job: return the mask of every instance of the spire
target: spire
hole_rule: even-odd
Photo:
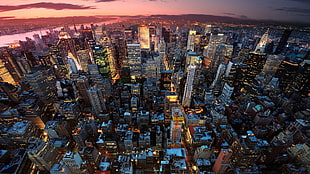
[[[268,39],[269,27],[267,30],[263,35],[260,40],[255,49],[255,52],[261,52],[263,53],[265,49],[267,41],[268,41]]]

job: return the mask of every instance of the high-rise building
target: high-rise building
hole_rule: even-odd
[[[138,27],[139,37],[139,42],[141,46],[141,49],[144,50],[150,50],[150,38],[149,27],[146,25],[141,25]]]
[[[72,73],[77,73],[78,71],[77,66],[74,60],[75,59],[69,58],[68,59],[69,71],[70,75]]]
[[[20,68],[17,62],[17,58],[10,50],[6,50],[2,49],[4,50],[0,50],[0,59],[2,59],[2,62],[3,64],[9,72],[12,77],[16,83],[22,80],[23,78],[23,73]],[[2,68],[1,65],[2,66],[0,62],[0,69]]]
[[[82,160],[81,156],[77,153],[71,151],[67,151],[69,152],[66,152],[62,159],[63,163],[69,168],[71,172],[77,174],[81,174],[82,172],[80,168],[81,168],[83,160]]]
[[[101,75],[105,78],[111,77],[110,76],[110,70],[109,57],[107,48],[103,48],[103,47],[99,45],[96,45],[92,47],[94,60],[95,62],[98,66],[99,71]]]
[[[269,27],[265,33],[264,33],[259,42],[256,46],[255,50],[253,51],[256,52],[264,53],[266,45],[268,40],[269,29]]]
[[[249,70],[247,76],[248,81],[254,80],[255,77],[262,71],[266,61],[265,56],[266,58],[266,54],[264,53],[250,52],[248,58],[243,62],[249,66]]]
[[[196,31],[194,30],[190,30],[188,35],[187,48],[186,50],[189,51],[195,51],[195,43]]]
[[[191,103],[192,92],[193,88],[193,82],[195,77],[193,76],[195,76],[196,66],[194,65],[189,65],[187,68],[188,71],[187,78],[185,86],[184,93],[182,100],[182,105],[186,107],[189,107]]]
[[[275,54],[281,54],[285,46],[286,45],[289,38],[291,34],[292,30],[290,30],[286,29],[283,33],[283,34],[276,49]]]
[[[37,135],[37,129],[34,124],[30,121],[20,121],[22,122],[17,122],[11,127],[9,129],[7,133],[7,135],[12,143],[10,146],[17,147],[27,148],[28,146],[28,140],[32,137]]]
[[[130,68],[130,75],[132,76],[141,77],[142,65],[140,44],[134,43],[130,44],[127,44],[127,49],[128,55],[126,63],[124,61],[124,66]]]
[[[90,87],[88,90],[87,90],[91,104],[93,113],[96,115],[97,115],[101,112],[107,111],[106,110],[106,106],[103,95],[101,89],[95,86]]]
[[[224,45],[226,42],[226,38],[227,38],[226,34],[222,33],[211,33],[210,37],[209,44],[205,47],[203,55],[206,57],[205,64],[207,68],[211,66],[211,63],[213,60],[214,59],[218,44],[219,45]],[[214,69],[216,69],[215,67]]]
[[[90,87],[89,82],[86,76],[82,76],[78,78],[76,82],[76,85],[80,95],[80,97],[84,102],[85,105],[90,106],[91,104],[90,105],[90,101],[87,91],[89,87]]]
[[[57,139],[66,138],[70,139],[71,138],[71,134],[69,132],[69,128],[66,121],[49,121],[45,124],[45,128],[44,129],[47,133],[50,139]]]
[[[161,39],[158,45],[158,49],[159,55],[157,63],[157,69],[158,73],[159,73],[164,70],[168,70],[167,54],[167,50],[165,41],[162,39]]]
[[[78,50],[77,53],[77,58],[80,64],[81,68],[84,72],[88,71],[87,66],[91,61],[93,64],[94,60],[91,60],[91,58],[89,50]]]
[[[279,66],[284,59],[286,57],[279,55],[269,55],[268,54],[267,59],[264,66],[262,71],[264,76],[268,76],[266,75],[272,76],[276,73],[279,67]]]
[[[209,55],[212,57],[208,57],[208,59],[212,58],[210,65],[211,70],[214,72],[215,72],[221,63],[222,62],[223,62],[225,58],[231,58],[233,49],[233,45],[229,45],[225,44],[226,45],[218,45],[215,47],[215,51],[213,55]]]
[[[50,103],[54,100],[56,92],[56,78],[51,68],[52,67],[37,66],[32,68],[32,72],[30,73],[25,74],[27,80],[35,94],[39,95],[38,96],[45,104]]]
[[[11,84],[16,84],[15,79],[14,81],[13,77],[5,66],[5,65],[0,59],[0,82],[7,82]]]
[[[29,158],[40,170],[49,171],[52,167],[54,164],[58,163],[60,159],[60,155],[57,151],[53,144],[44,141],[38,138],[32,138],[29,140],[29,144],[28,149],[29,149],[28,154]]]

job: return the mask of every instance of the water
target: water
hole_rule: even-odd
[[[26,39],[24,38],[28,37],[32,39],[33,39],[33,35],[36,34],[42,35],[46,35],[47,34],[45,33],[50,31],[47,29],[40,29],[42,30],[30,31],[32,32],[21,33],[17,34],[9,35],[0,36],[0,47],[7,46],[11,45],[9,44],[20,40],[25,41]],[[111,20],[98,23],[94,23],[97,25],[110,24],[120,22],[125,20],[128,18],[119,18],[117,19]],[[61,27],[57,27],[59,28],[55,28],[54,30],[60,30]],[[88,24],[83,25],[86,26],[90,24]],[[72,28],[73,28],[73,26],[69,27]]]

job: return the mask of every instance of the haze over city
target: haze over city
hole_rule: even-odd
[[[17,18],[59,17],[74,16],[114,15],[143,15],[166,14],[170,15],[189,14],[202,14],[223,16],[227,16],[245,19],[266,20],[297,22],[309,23],[310,13],[310,1],[306,0],[224,0],[69,0],[65,1],[57,0],[48,1],[36,0],[27,1],[21,0],[16,0],[14,1],[2,1],[0,7],[0,17],[4,19]]]

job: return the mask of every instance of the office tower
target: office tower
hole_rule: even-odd
[[[150,36],[149,29],[147,25],[140,25],[138,28],[138,32],[139,42],[141,46],[141,50],[148,50],[146,51],[150,50]]]
[[[78,104],[74,102],[64,102],[60,104],[60,105],[57,109],[61,115],[65,117],[68,124],[69,124],[70,130],[72,130],[77,125],[78,121],[79,117],[80,119],[81,112]]]
[[[132,29],[128,28],[129,29],[125,29],[124,32],[125,39],[128,43],[128,41],[132,41],[134,38],[134,34]]]
[[[92,75],[100,74],[99,73],[98,65],[96,64],[88,64],[87,66],[88,72]]]
[[[82,76],[78,78],[76,82],[76,85],[80,95],[80,97],[83,101],[85,105],[89,106],[91,105],[89,97],[87,91],[90,86],[89,83],[89,81],[86,76]]]
[[[131,98],[130,103],[131,111],[133,112],[137,112],[139,107],[139,98],[135,96],[134,96],[132,97]]]
[[[293,61],[284,60],[280,65],[276,74],[276,77],[279,78],[279,88],[283,91],[288,91],[288,88],[289,86],[296,77],[298,73],[299,65],[299,64]]]
[[[15,85],[16,83],[13,77],[5,66],[5,65],[0,59],[0,82],[7,82],[11,84]]]
[[[173,116],[171,115],[175,116],[174,112],[171,110],[177,110],[175,109],[178,105],[178,95],[174,92],[167,91],[165,95],[164,108],[164,121],[167,126],[170,122],[171,120],[171,118],[175,120],[176,121],[183,121],[181,120],[175,119],[176,117],[171,117]]]
[[[56,70],[55,74],[60,78],[65,78],[69,76],[68,72],[68,68],[66,63],[65,63],[67,60],[67,56],[66,58],[65,54],[61,53],[60,49],[57,46],[53,45],[51,46],[50,47],[50,54],[51,58],[56,65],[55,72]]]
[[[114,58],[115,63],[115,67],[118,71],[122,66],[123,68],[123,61],[126,57],[126,42],[125,37],[123,33],[116,35],[114,39],[112,50],[112,54]],[[126,30],[125,31],[126,33]]]
[[[77,53],[77,57],[78,61],[80,64],[81,68],[84,72],[88,71],[87,66],[89,64],[91,63],[89,62],[94,62],[94,60],[91,60],[91,58],[89,50],[78,50]]]
[[[222,93],[221,95],[223,99],[229,99],[231,96],[233,92],[234,89],[235,88],[231,86],[227,83],[225,83],[223,88]]]
[[[263,144],[258,141],[258,140],[252,131],[247,131],[245,136],[242,136],[241,138],[234,141],[233,142],[231,146],[232,153],[231,160],[231,164],[237,167],[243,167],[255,164],[261,157],[262,156],[262,152],[260,146]]]
[[[54,164],[50,171],[49,170],[50,174],[73,174],[67,166],[63,164]]]
[[[51,119],[48,114],[44,112],[47,109],[42,102],[42,101],[35,99],[26,99],[18,105],[19,107],[19,111],[24,120],[28,120],[30,121],[40,129],[43,130],[45,126],[45,122],[46,122]]]
[[[268,54],[267,59],[262,71],[264,76],[269,76],[273,77],[275,73],[276,73],[278,69],[280,64],[281,64],[285,57],[280,55],[269,55]]]
[[[285,46],[286,45],[292,31],[293,30],[290,30],[286,29],[283,33],[283,35],[282,35],[277,47],[275,53],[273,54],[281,54]]]
[[[96,115],[97,115],[101,112],[102,112],[106,111],[106,107],[103,95],[101,89],[95,86],[90,87],[88,90],[87,90],[91,104],[93,113]]]
[[[145,128],[149,126],[150,118],[150,113],[147,111],[143,110],[139,112],[138,111],[137,118],[137,123],[140,128],[145,127]]]
[[[264,33],[259,42],[256,46],[256,47],[254,51],[254,52],[258,52],[263,53],[265,52],[265,48],[268,40],[269,29],[269,27],[265,33]]]
[[[82,164],[83,161],[81,157],[78,153],[70,151],[66,152],[62,159],[62,162],[69,168],[72,173],[77,174],[81,174],[82,172],[80,168],[81,168]]]
[[[186,50],[189,51],[195,51],[195,47],[194,47],[195,45],[196,31],[192,30],[190,30],[188,35],[187,48]]]
[[[99,73],[98,66],[95,64],[89,64],[88,67],[90,75],[89,74],[89,79],[92,83],[91,84],[96,86],[102,90],[102,95],[103,93],[104,97],[108,97],[111,96],[111,89],[112,89],[110,80],[106,78],[103,78]]]
[[[172,79],[172,71],[163,71],[161,72],[160,85],[160,90],[164,90],[171,91]]]
[[[97,148],[96,147],[92,147],[84,146],[79,149],[79,152],[78,152],[84,162],[86,162],[88,166],[88,173],[93,173],[95,169],[99,164],[99,159],[100,161],[101,156],[98,152]]]
[[[46,142],[38,138],[34,137],[29,140],[28,152],[28,156],[31,161],[41,170],[45,171],[49,171],[52,167],[54,164],[58,163],[60,159],[60,155],[57,151],[53,144],[49,143],[51,142]]]
[[[210,34],[212,31],[212,25],[210,24],[206,24],[204,32],[206,34]]]
[[[2,59],[2,63],[1,62],[0,64],[0,69],[2,69],[2,66],[4,65],[9,72],[12,77],[13,78],[15,82],[20,82],[23,78],[23,73],[20,68],[17,62],[17,58],[12,52],[12,51],[4,49],[0,49],[0,59]]]
[[[225,34],[221,33],[211,33],[209,43],[205,48],[203,56],[205,56],[206,57],[205,64],[207,68],[211,66],[211,63],[214,59],[218,44],[219,45],[225,45],[227,36]],[[216,69],[215,67],[214,69]]]
[[[262,70],[264,66],[266,61],[265,56],[266,58],[266,54],[264,53],[250,52],[248,58],[243,62],[249,66],[249,70],[247,76],[248,81],[252,81]]]
[[[140,44],[134,43],[130,44],[127,44],[127,48],[128,56],[126,64],[124,64],[125,67],[129,67],[130,69],[130,75],[132,76],[141,77],[142,73],[141,75],[142,68],[141,55]]]
[[[71,134],[69,132],[69,126],[67,125],[67,121],[50,121],[46,122],[44,130],[47,132],[49,138],[52,139],[63,139],[61,138],[71,139]]]
[[[11,84],[7,82],[0,82],[0,93],[5,93],[6,97],[7,95],[8,100],[14,102],[14,103],[18,103],[19,102],[18,93],[18,88]]]
[[[224,60],[226,58],[230,59],[232,55],[233,47],[233,45],[228,45],[224,44],[226,45],[218,45],[215,47],[215,51],[213,55],[207,59],[212,58],[210,65],[211,70],[214,72],[216,71],[218,67]]]
[[[74,140],[76,143],[77,147],[81,147],[86,146],[86,143],[85,142],[89,136],[88,132],[87,134],[86,126],[86,122],[79,122],[78,124],[72,132],[72,136]]]
[[[158,50],[158,45],[159,41],[160,37],[159,39],[160,35],[158,33],[158,27],[155,25],[149,25],[149,30],[151,46],[151,51],[157,52]]]
[[[194,65],[195,64],[199,61],[201,60],[199,60],[200,58],[200,53],[198,52],[194,52],[190,51],[186,53],[186,63],[185,67],[189,66],[190,64]]]
[[[76,44],[75,45],[75,40],[72,38],[60,38],[60,39],[57,43],[57,47],[62,54],[64,55],[68,55],[69,53],[73,55],[72,57],[76,58],[77,56],[77,49],[78,51]]]
[[[101,40],[104,36],[103,30],[103,26],[100,26],[96,28],[94,32],[94,36],[96,43],[100,43]]]
[[[158,76],[157,67],[158,63],[157,65],[157,60],[159,60],[159,59],[158,55],[157,57],[154,57],[154,59],[150,59],[152,58],[146,60],[146,63],[143,64],[142,73],[145,78],[156,78]]]
[[[28,146],[28,140],[32,137],[37,136],[38,132],[37,129],[34,124],[30,121],[20,121],[22,122],[17,122],[8,129],[7,134],[7,135],[9,139],[12,143],[8,142],[10,146],[15,147],[23,148],[27,148]]]
[[[216,76],[214,80],[210,86],[210,88],[214,90],[213,92],[216,94],[220,93],[218,92],[222,90],[222,77],[225,72],[227,66],[228,65],[222,62],[218,68],[217,71]]]
[[[172,32],[170,28],[168,27],[170,26],[163,26],[162,29],[162,36],[164,39],[165,43],[170,43],[171,42],[171,38]]]
[[[310,61],[308,60],[304,60],[300,65],[297,76],[294,79],[292,84],[291,85],[291,90],[296,89],[294,90],[300,91],[301,95],[305,97],[308,96],[309,96],[310,92]]]
[[[46,104],[53,102],[54,98],[55,100],[56,88],[56,78],[53,72],[51,67],[37,66],[32,68],[32,72],[30,73],[25,74],[27,81],[31,87],[35,94],[37,94],[40,99],[41,100]]]
[[[157,67],[158,73],[159,73],[164,70],[167,70],[168,66],[167,57],[167,51],[166,44],[164,40],[165,39],[161,39],[158,45],[158,49],[159,55],[157,63]]]
[[[232,155],[232,151],[229,149],[221,149],[221,151],[217,158],[217,159],[213,167],[213,171],[217,174],[223,174],[227,172],[226,170],[229,169],[231,157]]]
[[[99,45],[95,45],[97,46],[92,47],[93,55],[95,63],[98,65],[98,68],[101,75],[105,78],[109,78],[110,76],[110,66],[108,58],[109,57],[108,53],[107,48],[105,48]]]
[[[182,101],[182,105],[185,107],[189,107],[191,105],[191,101],[193,86],[193,82],[195,77],[193,76],[195,76],[196,66],[194,65],[190,65],[187,67],[188,75],[187,73],[187,78],[185,86],[184,93]]]
[[[74,60],[75,59],[69,58],[68,59],[69,71],[70,75],[72,73],[76,74],[78,71],[76,64]]]

